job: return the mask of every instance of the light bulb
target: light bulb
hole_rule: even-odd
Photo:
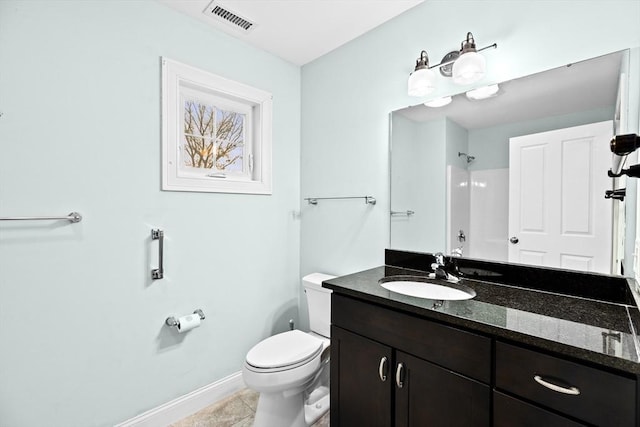
[[[452,98],[449,96],[445,97],[437,98],[435,99],[424,103],[425,106],[435,108],[445,106],[452,102]]]
[[[482,55],[474,51],[470,51],[462,54],[460,56],[453,64],[452,75],[453,81],[457,84],[471,84],[478,81],[484,77],[486,70],[486,60]]]
[[[467,98],[473,100],[480,100],[492,97],[496,95],[499,90],[499,86],[496,84],[490,85],[482,87],[466,92]]]
[[[421,97],[425,96],[430,93],[435,89],[435,73],[431,70],[427,68],[421,68],[410,74],[408,81],[408,93],[410,96]]]

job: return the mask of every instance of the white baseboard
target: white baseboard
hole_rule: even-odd
[[[170,424],[178,421],[206,407],[229,396],[234,393],[245,388],[241,372],[237,372],[220,380],[210,384],[164,404],[128,420],[116,425],[115,427],[164,427]]]

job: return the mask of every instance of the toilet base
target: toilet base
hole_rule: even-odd
[[[281,393],[261,393],[259,397],[258,403],[255,415],[253,427],[309,427],[327,412],[329,408],[329,396],[328,389],[324,387],[320,387],[319,394],[314,398],[313,394],[307,402],[304,401],[304,391],[290,395]]]
[[[303,392],[298,393],[286,396],[282,393],[266,393],[264,392],[260,394],[256,411],[253,427],[272,427],[276,426],[287,427],[307,427],[304,414]]]
[[[305,421],[307,426],[311,426],[323,416],[329,410],[330,402],[330,397],[328,387],[325,392],[319,399],[312,403],[308,401],[306,402],[304,411],[305,413]],[[321,389],[325,389],[325,387],[321,387]]]

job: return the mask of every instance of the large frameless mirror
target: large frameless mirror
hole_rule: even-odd
[[[610,139],[620,128],[626,106],[624,104],[629,51],[621,51],[499,84],[496,92],[478,100],[464,93],[453,96],[449,104],[436,108],[421,104],[391,112],[391,189],[390,248],[430,252],[445,251],[450,254],[473,258],[608,273],[620,273],[620,259],[623,255],[624,213],[623,201],[604,198],[606,190],[624,185],[607,177],[607,171],[611,166]]]

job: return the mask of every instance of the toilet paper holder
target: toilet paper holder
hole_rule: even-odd
[[[174,317],[175,316],[171,316],[166,318],[165,323],[167,326],[179,328],[180,324],[178,318]],[[200,318],[201,320],[205,320],[205,315],[201,309],[197,309],[193,311],[193,314],[197,314]]]

